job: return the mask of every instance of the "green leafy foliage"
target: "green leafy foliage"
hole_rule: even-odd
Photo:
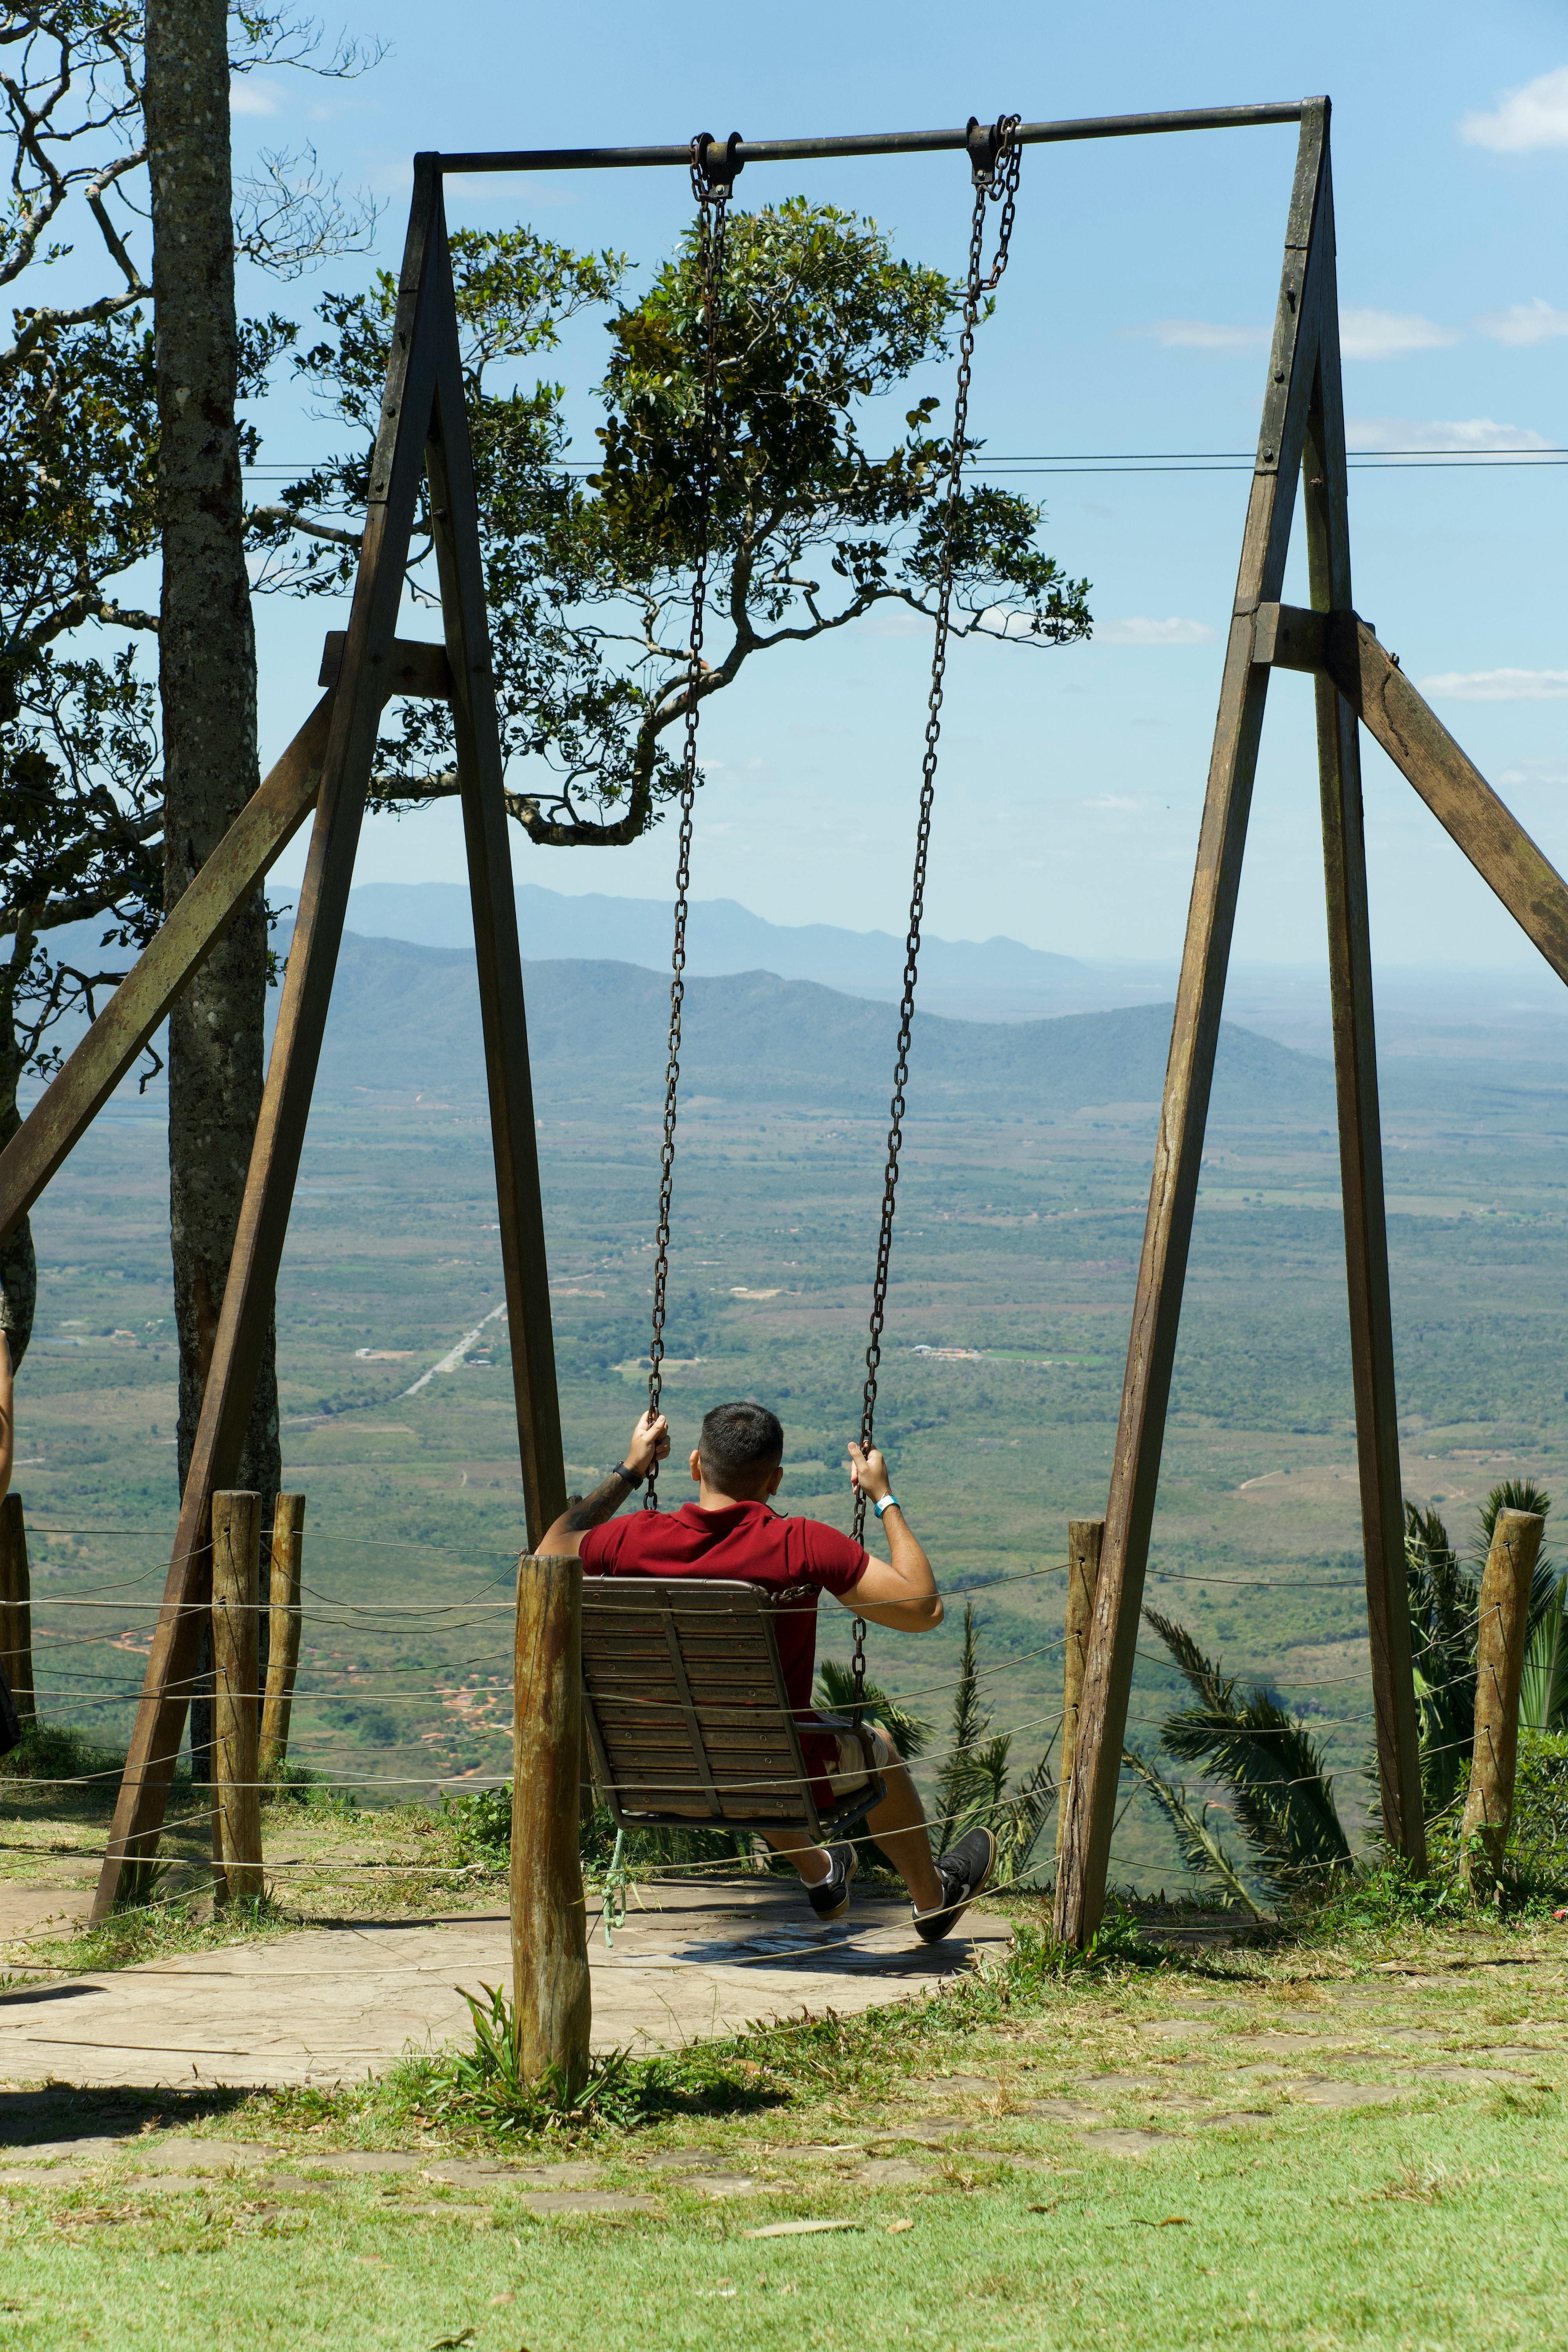
[[[1477,1587],[1474,1577],[1456,1554],[1445,1525],[1435,1507],[1423,1511],[1405,1503],[1405,1564],[1413,1668],[1418,1719],[1424,1807],[1429,1820],[1451,1806],[1474,1732]]]
[[[627,843],[647,829],[676,785],[665,739],[684,719],[690,683],[689,633],[706,331],[695,231],[637,300],[612,308],[626,263],[620,254],[583,255],[519,229],[456,232],[451,240],[505,751],[520,772],[508,808],[534,840],[554,845]],[[866,405],[891,394],[921,365],[944,357],[960,293],[941,273],[895,257],[880,230],[855,214],[798,199],[731,215],[717,324],[721,384],[704,669],[698,698],[726,691],[754,655],[835,632],[889,600],[932,612],[948,446],[933,429],[934,397],[907,411],[903,436],[879,456],[861,437]],[[327,298],[319,313],[330,332],[297,362],[311,394],[355,436],[348,452],[299,481],[255,518],[268,589],[338,593],[353,572],[395,301],[395,281],[384,273],[367,292]],[[974,485],[955,516],[955,631],[1061,646],[1089,635],[1088,583],[1068,578],[1037,543],[1042,510],[1008,492]],[[610,341],[598,470],[583,480],[568,473],[563,386],[519,379],[519,366],[553,349],[567,319],[602,307]],[[449,712],[440,702],[405,705],[381,746],[377,789],[384,805],[411,805],[456,790]],[[435,593],[427,514],[409,569],[416,602]]]
[[[1352,1859],[1321,1751],[1303,1726],[1260,1686],[1238,1692],[1237,1681],[1205,1655],[1185,1629],[1152,1609],[1144,1609],[1144,1619],[1162,1640],[1196,1701],[1172,1712],[1161,1725],[1161,1741],[1172,1756],[1205,1767],[1225,1786],[1226,1799],[1261,1877],[1277,1895],[1289,1899],[1317,1895]]]
[[[568,2084],[554,2066],[531,2079],[523,2066],[520,2019],[500,1986],[481,1986],[482,2000],[459,1987],[473,2022],[472,2047],[449,2053],[430,2072],[426,2095],[432,2115],[444,2120],[449,2114],[503,2135],[545,2132],[599,2121],[629,2121],[626,2054],[620,2052],[595,2062],[580,2087]]]
[[[931,1822],[932,1843],[939,1855],[974,1826],[989,1828],[998,1842],[994,1884],[1015,1883],[1026,1872],[1057,1795],[1047,1750],[1009,1788],[1013,1734],[989,1734],[990,1714],[981,1702],[976,1628],[973,1603],[965,1602],[963,1644],[951,1723],[949,1745],[937,1776],[935,1818]]]
[[[867,1718],[883,1727],[900,1759],[907,1761],[921,1756],[929,1745],[932,1728],[930,1723],[892,1699],[879,1685],[868,1680],[863,1693]],[[842,1715],[850,1712],[855,1699],[853,1667],[849,1664],[826,1657],[818,1662],[814,1704],[822,1712]]]
[[[1184,1788],[1166,1777],[1140,1749],[1130,1744],[1123,1748],[1123,1762],[1137,1775],[1174,1832],[1184,1860],[1196,1883],[1211,1880],[1218,1884],[1226,1901],[1238,1904],[1257,1918],[1262,1913],[1247,1889],[1240,1871],[1210,1822],[1210,1806],[1203,1801],[1194,1809]]]

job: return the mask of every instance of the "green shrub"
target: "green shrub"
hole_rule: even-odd
[[[1568,1733],[1521,1732],[1518,1770],[1508,1858],[1523,1874],[1557,1886],[1568,1885]]]

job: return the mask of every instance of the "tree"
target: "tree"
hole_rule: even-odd
[[[52,957],[49,937],[59,925],[108,916],[104,946],[139,945],[151,919],[152,850],[162,829],[159,784],[145,755],[151,713],[143,686],[120,654],[55,656],[50,648],[77,631],[127,630],[147,644],[160,615],[115,600],[114,580],[157,549],[159,427],[154,346],[142,323],[159,271],[136,258],[146,202],[144,9],[110,0],[64,0],[64,5],[0,8],[0,117],[11,152],[11,203],[0,225],[0,285],[47,295],[68,256],[80,299],[31,301],[16,310],[15,338],[0,353],[0,413],[8,458],[0,498],[0,803],[9,816],[0,928],[10,952],[0,971],[0,1141],[16,1126],[16,1081],[47,1068],[64,1024],[120,978]],[[263,155],[258,174],[237,186],[220,236],[209,209],[205,260],[231,287],[235,250],[287,277],[323,252],[361,244],[374,214],[343,200],[308,151]],[[208,7],[207,103],[210,128],[196,168],[226,174],[227,74],[265,64],[311,64],[315,32],[267,7],[242,7],[232,21],[236,54],[228,58],[223,13]],[[276,318],[231,331],[231,376],[242,392],[255,392],[291,329]],[[0,1263],[0,1318],[24,1343],[37,1275],[26,1226]],[[200,1333],[187,1315],[182,1363],[186,1447],[199,1390]],[[247,1015],[258,1064],[265,970],[252,955]],[[167,488],[175,504],[205,489],[171,454]],[[175,1118],[176,1169],[200,1156],[186,1130],[202,1123]],[[353,73],[370,60],[342,47],[319,70]],[[197,422],[172,387],[189,440]],[[172,19],[153,7],[152,34]],[[193,32],[195,12],[173,12]],[[169,200],[168,173],[153,207]]]
[[[599,467],[584,480],[570,473],[562,386],[515,382],[518,364],[552,349],[573,312],[611,300],[626,271],[623,256],[578,256],[525,230],[456,233],[451,239],[505,746],[517,775],[507,805],[530,839],[545,845],[623,845],[646,831],[678,784],[666,740],[685,718],[690,687],[688,638],[705,332],[695,230],[640,299],[611,311]],[[798,198],[730,218],[719,328],[721,402],[706,642],[714,651],[696,689],[700,701],[730,689],[755,657],[829,636],[890,602],[933,614],[949,446],[933,428],[934,396],[906,412],[903,436],[879,457],[861,439],[864,411],[945,352],[963,292],[937,271],[896,258],[873,222]],[[385,273],[368,292],[328,298],[319,311],[331,332],[295,362],[317,396],[357,436],[353,446],[256,514],[268,590],[337,594],[353,578],[396,291]],[[1088,583],[1068,578],[1038,544],[1041,509],[977,481],[965,490],[957,519],[954,634],[1061,646],[1089,635]],[[405,704],[381,742],[376,788],[381,805],[414,807],[456,793],[449,717],[442,704]],[[436,598],[427,519],[422,517],[408,570],[416,600]]]
[[[47,952],[42,941],[52,929],[110,919],[98,944],[104,949],[141,948],[155,928],[161,863],[156,845],[163,822],[152,694],[127,647],[110,664],[47,655],[30,664],[0,718],[0,938],[9,941],[9,953],[0,964],[0,1147],[20,1125],[16,1092],[25,1073],[47,1074],[61,1057],[57,1035],[75,1013],[95,1016],[99,997],[117,985],[124,971]],[[26,1351],[33,1322],[37,1276],[30,1230],[26,1221],[0,1251],[0,1303],[15,1363]]]
[[[245,550],[237,401],[239,341],[235,294],[227,0],[147,0],[144,107],[152,204],[158,425],[158,506],[162,558],[159,665],[164,751],[164,902],[170,912],[259,783],[255,640]],[[266,907],[258,892],[175,1003],[169,1024],[169,1147],[175,1318],[180,1339],[179,1475],[184,1486],[262,1094],[267,960]],[[268,1337],[236,1484],[260,1491],[267,1511],[280,1475],[274,1349]]]

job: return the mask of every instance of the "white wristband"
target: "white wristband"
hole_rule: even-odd
[[[889,1507],[898,1507],[901,1510],[901,1507],[896,1495],[890,1492],[887,1496],[875,1503],[874,1507],[879,1520]]]

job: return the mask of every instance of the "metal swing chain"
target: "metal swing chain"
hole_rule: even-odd
[[[697,786],[697,756],[712,483],[717,449],[718,303],[722,275],[727,213],[733,181],[710,179],[705,161],[712,138],[704,132],[691,141],[691,182],[699,210],[699,263],[706,333],[702,422],[696,486],[695,545],[686,714],[682,762],[668,1039],[653,1294],[647,1411],[656,1415],[660,1407],[669,1255],[694,802]],[[644,1508],[658,1511],[658,1459],[648,1469]]]
[[[1002,116],[988,135],[972,119],[970,139],[975,192],[954,404],[952,447],[937,598],[932,663],[890,1119],[866,1363],[860,1443],[863,1449],[872,1444],[889,1271],[925,890],[938,758],[974,338],[982,299],[995,289],[1005,268],[1016,210],[1022,152],[1015,138],[1020,116]],[[864,1712],[866,1621],[858,1617],[854,1624],[852,1717],[858,1724]],[[986,206],[995,201],[1002,204],[995,259],[988,275],[983,274]],[[863,1490],[856,1488],[854,1538],[863,1541],[867,1504]]]

